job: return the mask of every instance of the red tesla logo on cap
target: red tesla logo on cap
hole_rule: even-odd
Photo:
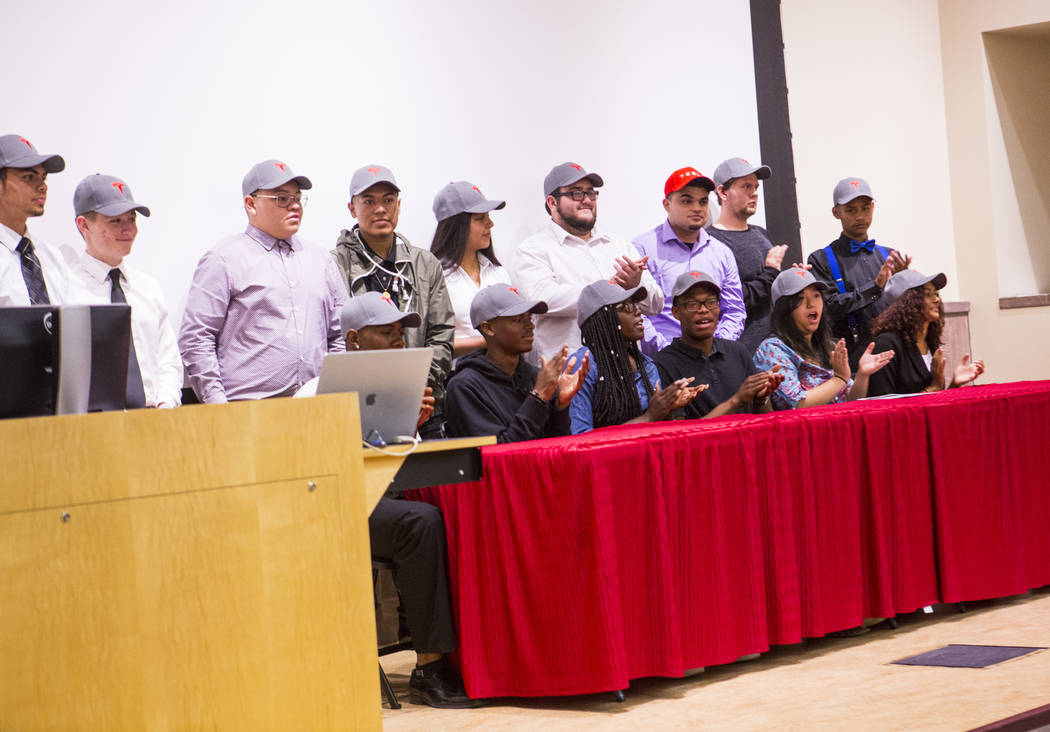
[[[799,276],[805,278],[807,274],[807,270],[803,268],[796,268],[795,271]]]
[[[125,183],[118,181],[111,183],[112,187],[117,188],[122,196],[125,194],[124,189]]]
[[[481,194],[481,193],[480,189],[476,186],[472,186],[473,190],[478,193]]]
[[[697,272],[690,272],[689,274],[695,279],[699,279],[701,273]]]
[[[857,188],[859,187],[859,181],[855,180],[849,181],[849,185],[856,189]]]
[[[510,291],[518,295],[520,295],[520,293],[517,288],[513,287],[508,287],[508,291]]]
[[[381,299],[392,305],[393,305],[392,301],[388,293],[385,292],[381,294]]]
[[[274,166],[280,168],[284,173],[286,170],[286,165],[281,162],[274,162],[273,164]]]
[[[571,166],[572,167],[578,171],[582,171],[582,169],[580,165],[576,164],[570,164]]]
[[[380,168],[372,167],[374,168],[368,168],[367,171],[372,173],[374,178],[378,178],[378,172],[380,172]]]
[[[25,144],[29,147],[32,148],[32,146],[30,142],[25,138],[19,138],[19,141]]]

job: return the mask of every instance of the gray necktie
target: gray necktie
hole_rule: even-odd
[[[145,406],[144,386],[138,361],[133,336],[129,345],[128,370],[126,388],[126,409],[141,408]],[[110,270],[109,275],[112,282],[111,303],[128,304],[120,282],[121,272],[118,267]]]
[[[32,242],[26,237],[22,237],[16,249],[20,253],[22,276],[27,288],[31,305],[50,304],[50,300],[45,281],[43,277],[41,265],[35,253]]]

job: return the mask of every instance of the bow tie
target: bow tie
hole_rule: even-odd
[[[850,240],[850,250],[852,254],[855,254],[862,250],[866,251],[870,253],[874,251],[875,242],[874,238],[863,242]]]

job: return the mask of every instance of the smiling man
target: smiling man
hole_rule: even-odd
[[[27,138],[12,134],[0,136],[0,241],[3,245],[0,254],[4,254],[0,269],[0,306],[17,306],[67,303],[74,299],[71,292],[71,273],[62,256],[29,230],[27,220],[43,215],[47,197],[47,175],[63,171],[66,164],[60,155],[40,155]]]
[[[663,347],[680,333],[680,325],[671,312],[672,289],[680,276],[691,271],[704,271],[717,283],[721,293],[721,305],[716,332],[720,338],[735,340],[743,333],[746,316],[736,262],[731,251],[721,242],[711,237],[704,228],[708,218],[709,197],[715,187],[714,182],[691,166],[672,172],[665,182],[663,205],[667,218],[662,224],[632,240],[634,245],[642,255],[648,258],[650,271],[664,294],[663,311],[650,319],[657,333],[655,341],[656,350]],[[653,340],[647,332],[647,341]]]
[[[551,220],[540,230],[519,245],[508,267],[512,282],[526,299],[546,302],[550,309],[536,318],[534,348],[527,357],[530,363],[539,366],[541,357],[554,358],[567,343],[571,353],[580,347],[581,340],[577,317],[577,307],[580,294],[585,286],[599,279],[611,280],[627,290],[642,285],[648,294],[639,305],[645,315],[656,315],[663,308],[663,294],[648,271],[645,257],[640,257],[626,241],[596,230],[598,189],[605,183],[600,175],[588,171],[576,163],[567,162],[553,167],[544,180],[545,209]]]
[[[654,357],[662,383],[672,383],[679,379],[693,377],[693,385],[706,384],[708,388],[682,409],[684,417],[692,419],[717,417],[724,414],[765,412],[771,409],[768,398],[782,380],[776,367],[769,371],[759,371],[752,361],[751,349],[739,342],[715,337],[719,314],[719,288],[714,279],[701,271],[690,271],[678,277],[672,289],[672,314],[680,324],[680,335]]]
[[[289,166],[279,160],[266,160],[252,167],[242,181],[243,204],[249,223],[245,232],[222,240],[201,258],[193,277],[178,340],[189,382],[201,401],[207,403],[293,395],[303,384],[318,374],[324,353],[345,350],[340,318],[347,295],[337,267],[324,249],[297,236],[306,200],[301,191],[312,188],[309,178],[295,175]]]
[[[449,382],[447,400],[448,427],[450,436],[496,435],[499,442],[514,442],[568,434],[570,428],[568,407],[590,369],[588,357],[577,365],[575,357],[569,359],[567,345],[549,361],[542,357],[540,369],[528,364],[522,356],[533,349],[534,329],[532,316],[548,312],[546,302],[525,300],[514,287],[498,284],[481,289],[471,303],[470,313],[472,325],[481,332],[486,344],[484,348],[461,357]]]
[[[75,223],[86,244],[74,269],[91,301],[102,303],[126,303],[131,306],[132,341],[129,360],[126,402],[128,408],[144,407],[174,407],[180,404],[183,379],[182,362],[162,290],[157,280],[127,264],[124,258],[130,253],[138,233],[137,214],[149,217],[150,209],[136,202],[127,183],[113,176],[95,174],[87,177],[78,184],[74,194]]]
[[[341,231],[332,254],[351,297],[367,292],[385,294],[401,312],[414,311],[422,318],[421,326],[405,333],[405,345],[410,348],[429,347],[434,352],[427,384],[433,389],[436,405],[435,415],[419,430],[424,438],[442,437],[444,429],[443,405],[445,386],[452,360],[455,316],[445,283],[441,263],[431,252],[411,245],[407,238],[396,231],[401,207],[400,190],[390,169],[380,165],[369,165],[356,170],[351,179],[349,210],[358,223],[350,229]]]

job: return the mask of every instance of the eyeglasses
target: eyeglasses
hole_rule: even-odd
[[[586,198],[592,201],[596,200],[599,194],[599,191],[595,189],[589,190],[575,190],[553,193],[553,197],[569,197],[576,202],[581,202]]]
[[[305,195],[300,194],[296,195],[280,194],[275,195],[269,194],[254,194],[254,197],[261,198],[268,198],[274,200],[277,207],[284,209],[288,208],[293,204],[299,204],[301,207],[306,205],[309,198]]]
[[[631,315],[638,313],[640,310],[636,302],[632,301],[626,301],[617,304],[615,307],[616,311]]]
[[[698,312],[702,309],[706,309],[710,312],[714,312],[718,310],[720,306],[718,298],[709,298],[704,300],[689,300],[682,303],[680,307],[687,312],[692,313]]]

